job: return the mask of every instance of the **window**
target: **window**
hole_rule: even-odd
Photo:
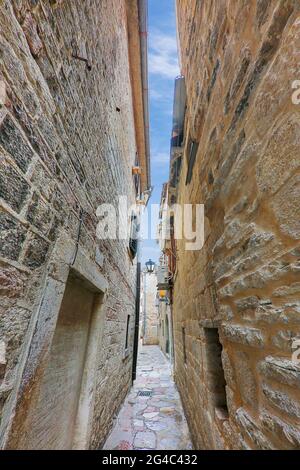
[[[130,315],[127,316],[126,332],[125,349],[125,353],[128,349],[129,341],[129,329],[130,319]]]
[[[138,174],[134,174],[133,179],[134,177],[134,183],[136,194],[136,196],[140,196],[140,175],[137,173]],[[137,154],[136,153],[135,166],[138,167],[139,167],[139,159]]]
[[[186,185],[190,183],[193,175],[193,169],[199,145],[199,143],[190,139],[188,145],[187,153],[188,159],[188,167],[186,179]]]
[[[129,248],[132,258],[135,258],[138,248],[138,240],[140,227],[139,224],[138,216],[134,213],[132,213],[131,218],[131,230],[129,244]]]
[[[182,337],[183,351],[183,355],[184,363],[187,364],[186,346],[186,336],[185,327],[182,327]]]
[[[226,393],[226,384],[222,361],[222,346],[220,341],[218,328],[204,328],[207,364],[208,378],[208,387],[211,393],[213,404],[218,411],[222,411],[222,415],[228,415]]]

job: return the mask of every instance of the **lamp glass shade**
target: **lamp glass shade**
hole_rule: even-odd
[[[148,273],[153,273],[154,271],[155,263],[150,259],[145,263],[147,270]]]

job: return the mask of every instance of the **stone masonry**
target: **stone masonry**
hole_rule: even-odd
[[[26,420],[35,406],[34,397],[44,371],[54,332],[56,319],[54,311],[65,290],[66,274],[72,266],[79,272],[84,265],[90,284],[103,286],[101,337],[100,347],[95,354],[94,386],[90,430],[85,447],[100,448],[110,430],[113,420],[131,385],[132,356],[136,285],[136,263],[129,254],[128,240],[105,240],[99,242],[96,238],[96,210],[99,204],[108,202],[117,205],[119,195],[128,195],[130,205],[136,200],[136,189],[131,168],[137,164],[136,124],[140,118],[139,130],[143,129],[143,117],[136,118],[132,97],[130,47],[128,40],[128,21],[134,21],[135,15],[128,16],[127,7],[137,11],[137,2],[114,0],[1,0],[0,5],[0,334],[0,443],[3,448],[29,448]],[[129,314],[129,354],[124,358],[125,337]],[[136,90],[141,79],[137,71],[135,83]],[[136,43],[136,55],[140,51]],[[41,447],[48,444],[42,440]]]
[[[174,285],[175,374],[196,449],[300,449],[300,368],[295,343],[300,337],[300,222],[300,106],[292,102],[293,82],[299,80],[300,4],[298,0],[177,0],[177,15],[182,73],[186,80],[187,100],[184,155],[178,190],[178,203],[205,203],[205,245],[200,251],[185,252],[183,240],[177,243],[177,268]],[[191,141],[199,145],[194,165],[188,156]]]
[[[143,339],[142,343],[145,345],[157,345],[159,341],[158,337],[159,319],[158,315],[157,296],[157,279],[156,272],[150,273],[144,270],[143,274],[142,283],[141,313],[141,317],[142,323],[141,328],[141,332]]]

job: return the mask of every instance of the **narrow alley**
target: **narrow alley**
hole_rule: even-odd
[[[180,398],[172,377],[172,371],[169,363],[158,346],[140,346],[137,369],[137,379],[118,415],[113,429],[104,447],[107,450],[176,450],[187,450],[192,448],[187,424],[182,407]]]

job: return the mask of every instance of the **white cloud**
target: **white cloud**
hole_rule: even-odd
[[[170,88],[165,92],[161,89],[163,88],[157,89],[152,87],[151,89],[150,87],[150,98],[152,102],[156,102],[156,104],[159,104],[160,108],[160,112],[168,116],[172,115],[172,97],[169,93]]]
[[[150,88],[150,97],[152,100],[156,100],[160,101],[164,99],[164,95],[159,91],[152,88],[151,90]]]
[[[149,72],[153,74],[159,75],[162,77],[170,79],[175,78],[179,73],[177,50],[177,45],[176,38],[172,36],[156,32],[150,38],[149,63]]]
[[[158,246],[157,247],[143,246],[142,251],[142,262],[143,264],[149,259],[153,259],[151,260],[157,261],[161,253],[160,254],[160,250]]]
[[[155,152],[151,158],[151,161],[153,165],[161,166],[165,166],[169,164],[170,158],[170,157],[169,153],[163,152]]]

